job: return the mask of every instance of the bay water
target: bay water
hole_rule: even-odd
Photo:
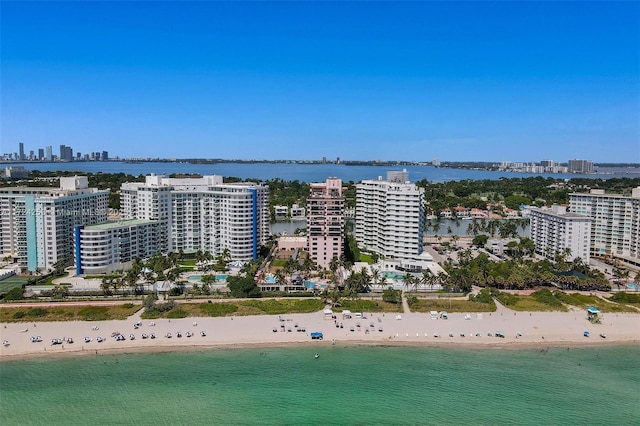
[[[377,179],[380,175],[385,179],[387,171],[406,169],[409,173],[409,179],[413,182],[425,179],[431,182],[441,182],[467,180],[496,180],[502,178],[550,177],[556,179],[566,179],[578,177],[587,178],[636,177],[640,176],[640,168],[617,169],[613,168],[600,168],[601,172],[587,175],[573,174],[539,174],[498,171],[440,168],[432,166],[404,165],[391,166],[328,164],[280,163],[234,163],[194,164],[182,162],[131,162],[109,161],[107,162],[50,162],[7,163],[2,166],[21,166],[30,171],[72,171],[83,172],[124,173],[136,176],[150,174],[186,174],[217,175],[247,179],[251,178],[263,180],[278,178],[287,181],[298,180],[304,182],[323,182],[329,177],[338,177],[345,182],[352,181],[357,182],[367,179]]]
[[[463,425],[554,425],[558,424],[623,425],[639,424],[640,416],[640,346],[625,346],[528,349],[354,346],[326,345],[240,349],[197,349],[179,352],[96,354],[47,359],[43,358],[4,361],[0,363],[0,423],[4,425],[245,425],[253,424],[276,425]]]

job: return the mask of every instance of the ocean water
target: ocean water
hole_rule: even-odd
[[[321,346],[199,350],[184,352],[132,354],[103,354],[50,359],[15,360],[0,363],[0,423],[4,425],[236,425],[253,424],[276,425],[421,425],[425,424],[442,425],[557,425],[561,424],[620,425],[638,424],[640,417],[640,347],[562,348],[508,350],[504,349],[466,349],[403,347],[330,346],[324,342]]]

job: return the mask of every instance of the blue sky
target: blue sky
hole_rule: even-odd
[[[66,144],[81,152],[108,150],[112,156],[251,159],[360,159],[364,160],[523,161],[589,159],[599,162],[640,162],[640,2],[305,2],[66,2],[1,2],[0,153],[17,151],[18,142],[24,142],[27,150]]]

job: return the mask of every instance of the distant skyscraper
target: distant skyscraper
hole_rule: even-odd
[[[102,161],[108,161],[109,159],[108,151],[102,151]]]
[[[60,160],[64,160],[66,155],[66,146],[64,145],[60,145],[60,149],[59,158]]]
[[[24,147],[24,143],[20,142],[22,143],[19,143],[19,155],[18,159],[22,161],[23,160],[25,159]]]
[[[35,156],[35,152],[32,150],[29,151],[29,155],[28,159],[30,160],[33,160]]]
[[[52,146],[47,146],[46,149],[46,161],[52,161]]]
[[[43,160],[44,158],[44,149],[40,148],[38,150],[38,160]]]
[[[568,169],[569,173],[593,173],[593,162],[589,160],[569,160],[568,165]]]

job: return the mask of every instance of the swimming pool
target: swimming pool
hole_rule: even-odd
[[[274,276],[270,274],[266,276],[265,281],[267,283],[271,284],[275,284],[276,282],[276,280]]]
[[[201,281],[202,277],[201,275],[192,275],[188,277],[189,280],[194,281]],[[226,281],[226,280],[228,277],[228,275],[216,275],[216,281]]]
[[[387,279],[402,281],[404,280],[404,276],[390,271],[383,272]]]
[[[638,291],[640,290],[640,286],[634,283],[628,283],[627,282],[626,287],[634,291]]]
[[[326,286],[326,284],[322,284],[318,285],[318,283],[308,280],[305,283],[305,287],[308,289],[319,288],[324,289]]]

